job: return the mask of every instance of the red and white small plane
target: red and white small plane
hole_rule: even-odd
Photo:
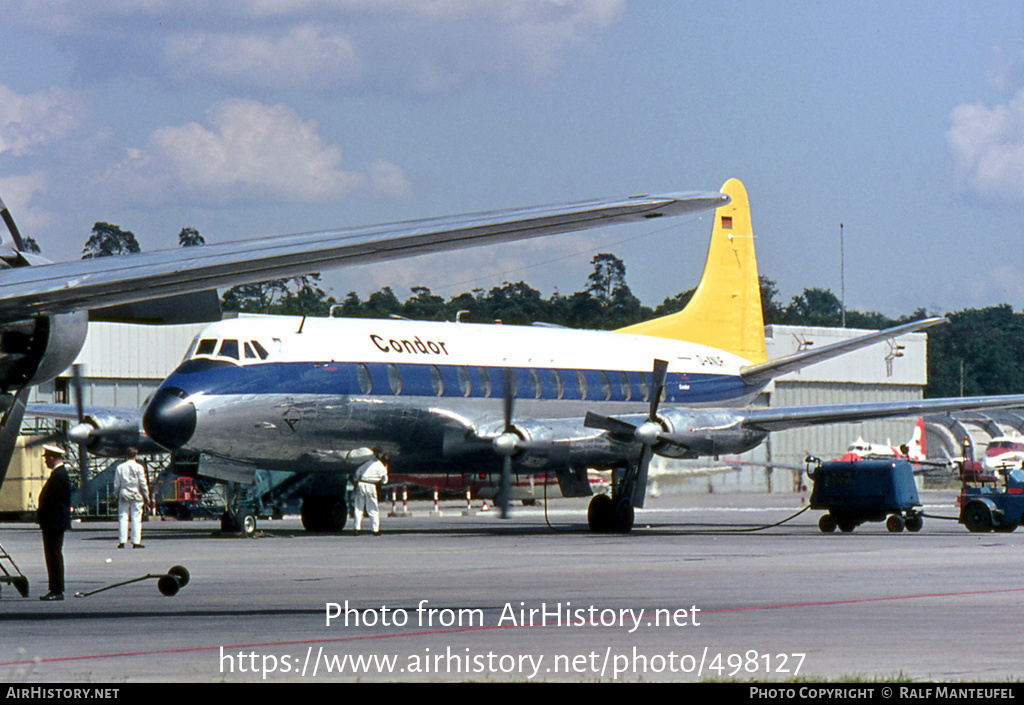
[[[869,442],[860,437],[850,445],[845,453],[840,457],[840,461],[855,461],[870,458],[884,458],[891,457],[904,458],[913,462],[925,461],[927,457],[925,445],[925,431],[923,418],[918,418],[911,440],[906,444],[896,447],[892,445],[890,441],[885,444],[877,444]]]

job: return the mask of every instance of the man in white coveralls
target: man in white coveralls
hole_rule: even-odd
[[[380,519],[377,490],[378,486],[388,483],[387,466],[388,456],[379,448],[373,448],[373,457],[359,467],[354,474],[353,479],[356,484],[355,501],[355,534],[359,535],[361,529],[364,510],[370,519],[374,536],[380,536]]]
[[[129,537],[129,521],[130,523],[130,535],[133,548],[145,548],[141,542],[141,530],[142,512],[144,505],[148,505],[148,485],[144,468],[136,459],[136,450],[130,447],[126,453],[127,459],[116,467],[114,486],[118,501],[119,527],[119,548],[124,548]]]

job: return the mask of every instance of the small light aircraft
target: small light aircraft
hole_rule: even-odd
[[[729,201],[717,206],[704,273],[690,303],[680,312],[613,332],[455,322],[271,317],[230,319],[211,324],[195,338],[179,367],[162,383],[144,409],[143,426],[147,437],[166,449],[200,452],[242,469],[262,468],[308,474],[312,482],[301,511],[307,527],[340,531],[346,519],[345,481],[371,446],[387,450],[395,474],[482,472],[500,476],[499,504],[507,515],[512,474],[554,472],[565,496],[590,496],[587,469],[613,469],[612,494],[592,498],[587,517],[593,531],[629,532],[636,508],[643,507],[652,456],[691,458],[740,453],[758,446],[772,431],[810,425],[1024,404],[1024,395],[776,408],[745,408],[774,378],[844,353],[942,323],[944,319],[930,318],[774,360],[767,361],[752,227],[746,188],[733,178],[722,189]]]
[[[991,439],[986,448],[985,455],[982,463],[984,468],[991,471],[1004,470],[1021,467],[1024,462],[1024,436],[999,436]]]
[[[919,418],[915,426],[911,441],[899,447],[893,447],[891,443],[883,444],[870,443],[861,437],[851,443],[846,452],[840,457],[840,461],[854,461],[869,458],[880,458],[891,457],[904,458],[913,462],[922,462],[927,460],[925,441],[925,433],[924,418]]]

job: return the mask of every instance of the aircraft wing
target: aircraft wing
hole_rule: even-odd
[[[1024,394],[994,396],[924,399],[896,402],[875,402],[848,404],[747,409],[735,410],[743,426],[767,432],[771,432],[800,427],[932,413],[998,408],[1010,408],[1024,406]]]
[[[332,268],[528,238],[716,208],[730,201],[727,195],[716,192],[692,192],[608,200],[599,200],[429,219],[321,232],[287,235],[72,262],[42,264],[30,259],[33,266],[9,268],[0,274],[0,323],[41,315],[53,315],[271,279],[289,277]]]

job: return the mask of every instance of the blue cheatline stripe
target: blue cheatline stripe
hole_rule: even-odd
[[[178,387],[190,394],[201,392],[220,395],[285,394],[363,395],[393,397],[392,379],[400,379],[400,397],[463,398],[502,398],[504,382],[504,367],[440,365],[408,363],[270,362],[239,366],[197,359],[183,364],[165,381],[165,385]],[[624,371],[627,383],[622,382],[623,372],[616,370],[586,370],[556,369],[561,379],[561,395],[555,368],[514,368],[517,399],[612,401],[645,401],[644,389],[650,386],[650,374],[634,371]],[[666,404],[695,404],[721,402],[740,398],[752,391],[738,376],[719,374],[693,374],[669,373],[666,384]],[[585,382],[578,384],[579,375]]]

